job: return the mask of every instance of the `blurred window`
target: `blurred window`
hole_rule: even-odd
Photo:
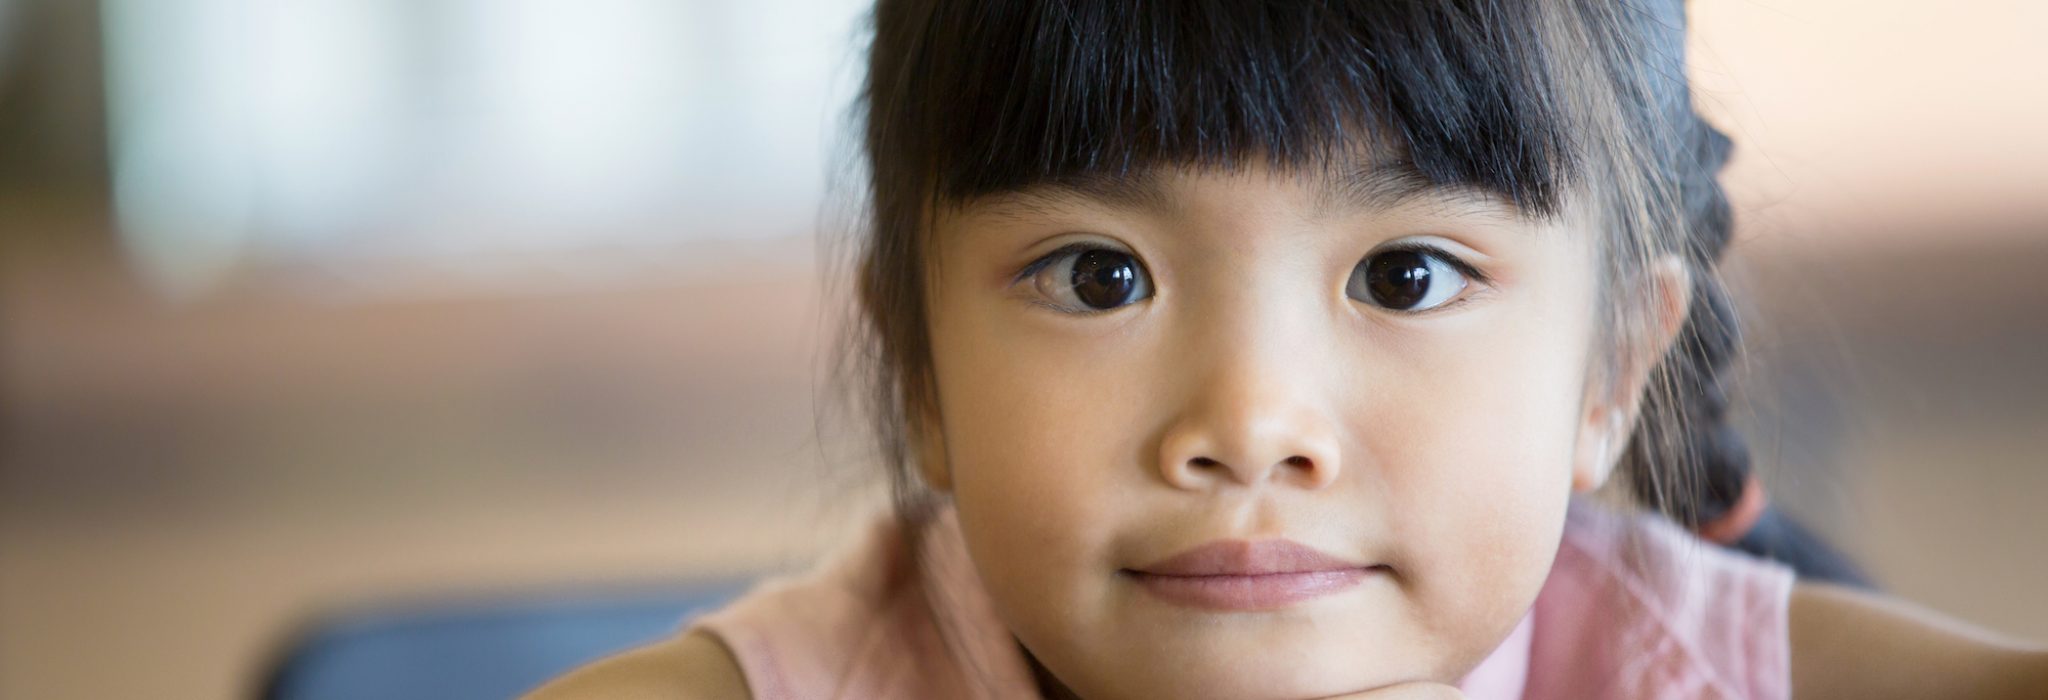
[[[137,265],[166,292],[199,293],[235,271],[268,264],[309,265],[371,287],[379,269],[434,269],[448,277],[488,277],[505,268],[533,280],[533,260],[547,260],[560,274],[603,277],[622,261],[687,254],[695,241],[805,236],[815,225],[836,129],[857,81],[856,25],[866,2],[849,0],[108,0],[105,9],[116,197],[123,237]]]

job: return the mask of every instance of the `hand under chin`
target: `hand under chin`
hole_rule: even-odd
[[[1466,697],[1457,687],[1431,682],[1413,682],[1393,685],[1361,692],[1334,696],[1322,700],[1462,700]]]

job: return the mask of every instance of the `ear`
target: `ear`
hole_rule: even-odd
[[[1635,428],[1650,376],[1676,339],[1687,318],[1692,292],[1690,273],[1683,260],[1676,255],[1664,255],[1651,265],[1646,283],[1649,308],[1643,309],[1646,323],[1620,334],[1619,364],[1589,390],[1577,440],[1572,473],[1572,491],[1583,493],[1595,490],[1608,480]]]
[[[951,489],[950,466],[948,461],[942,422],[933,406],[935,402],[927,401],[919,413],[920,420],[912,427],[913,455],[925,483],[932,490],[943,493]]]

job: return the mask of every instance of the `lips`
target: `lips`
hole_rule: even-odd
[[[1124,572],[1145,591],[1169,603],[1204,609],[1242,611],[1277,609],[1346,590],[1388,570],[1384,565],[1373,565],[1345,560],[1289,540],[1218,540]]]

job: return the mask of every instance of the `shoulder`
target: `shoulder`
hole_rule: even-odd
[[[1615,510],[1590,502],[1576,502],[1572,508],[1553,575],[1574,579],[1581,589],[1604,590],[1627,601],[1649,617],[1638,622],[1654,622],[1664,633],[1689,636],[1719,635],[1723,638],[1706,640],[1750,646],[1778,641],[1777,651],[1782,653],[1787,611],[1796,576],[1789,566],[1703,541],[1667,518],[1652,512]]]
[[[1609,697],[1784,697],[1789,691],[1788,605],[1795,576],[1788,567],[1702,541],[1656,513],[1613,510],[1589,501],[1574,501],[1550,579],[1535,604],[1538,657],[1533,675],[1548,676],[1552,687],[1566,688],[1593,682],[1607,689],[1589,695]]]
[[[528,700],[576,700],[584,698],[690,700],[744,700],[750,697],[746,683],[732,655],[715,637],[699,631],[625,652],[590,664],[555,680],[526,696]]]
[[[826,697],[869,666],[861,661],[890,649],[872,638],[900,626],[911,585],[896,526],[885,518],[859,533],[804,573],[768,577],[725,605],[696,617],[675,637],[595,662],[555,680],[529,697],[534,700],[560,700],[574,698],[691,698]]]

